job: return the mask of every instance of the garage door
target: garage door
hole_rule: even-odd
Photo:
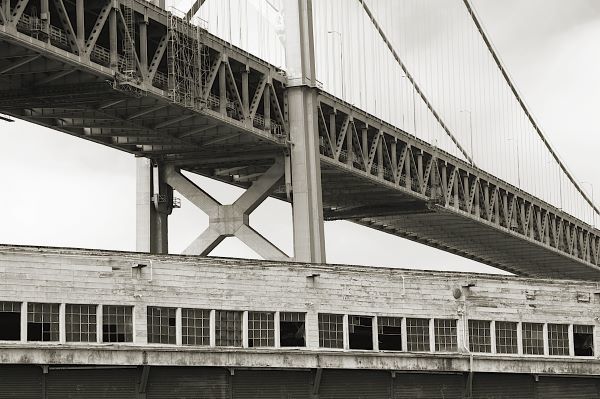
[[[600,398],[598,387],[599,383],[597,379],[592,379],[564,377],[546,377],[540,376],[539,380],[536,384],[537,398],[552,399],[596,399]]]
[[[59,369],[61,368],[50,368],[46,378],[47,399],[136,399],[136,385],[137,369],[133,368],[91,368],[87,369],[79,368]]]
[[[533,376],[522,374],[477,373],[475,373],[473,381],[473,399],[529,399],[534,398],[534,381]]]
[[[5,399],[11,398],[18,399],[42,398],[42,368],[38,366],[22,366],[13,365],[9,366],[0,366],[0,398]]]
[[[148,376],[148,380],[146,390],[147,399],[230,399],[228,383],[228,370],[220,368],[198,367],[151,367]]]
[[[232,377],[233,385],[233,399],[310,399],[311,387],[311,372],[307,371],[280,371],[258,370],[236,370]]]
[[[366,371],[348,370],[323,370],[319,394],[319,399],[375,399],[390,398],[391,394],[391,372],[385,372]]]
[[[460,399],[464,398],[464,391],[466,380],[464,376],[460,374],[414,374],[397,374],[393,381],[394,399]]]

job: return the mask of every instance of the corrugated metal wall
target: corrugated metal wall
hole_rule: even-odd
[[[38,366],[0,366],[0,398],[22,399],[38,398],[42,398],[42,368]]]
[[[378,399],[391,397],[391,373],[382,371],[333,370],[324,370],[322,376],[319,394],[319,399]]]
[[[148,380],[146,390],[147,399],[226,399],[230,399],[229,379],[229,371],[225,369],[221,368],[183,367],[151,367],[148,376]]]
[[[232,377],[233,385],[233,399],[311,399],[312,378],[310,371],[274,371],[236,370]]]
[[[460,399],[464,398],[466,381],[465,376],[458,374],[396,374],[393,383],[393,387],[394,399]]]
[[[573,378],[567,377],[545,377],[541,376],[536,384],[537,398],[542,399],[596,399],[600,398],[600,381],[596,379]]]
[[[232,376],[226,368],[180,367],[150,367],[146,389],[146,399],[312,399],[315,371],[257,369],[253,370],[236,370]],[[48,374],[43,374],[41,366],[0,366],[0,399],[138,399],[141,368],[49,368]],[[324,369],[322,373],[318,399],[463,399],[466,394],[466,377],[460,374],[397,373],[394,379],[388,371],[338,370]],[[540,376],[537,383],[532,375],[499,373],[476,373],[473,379],[473,399],[600,399],[600,378]]]
[[[46,385],[47,399],[136,399],[136,393],[137,369],[133,368],[93,369],[56,369],[50,368],[46,377]]]
[[[530,399],[535,398],[534,387],[534,379],[532,375],[516,374],[484,373],[475,373],[473,381],[473,399]]]

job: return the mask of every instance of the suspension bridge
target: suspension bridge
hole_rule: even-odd
[[[248,216],[267,195],[292,202],[294,211],[294,258],[301,261],[324,262],[323,220],[349,220],[522,275],[596,279],[600,256],[600,236],[592,221],[598,211],[545,138],[508,75],[469,2],[456,2],[447,12],[461,24],[440,24],[442,31],[421,34],[410,25],[395,29],[383,3],[350,2],[341,23],[334,16],[331,3],[315,3],[312,10],[294,10],[279,14],[280,31],[273,33],[240,21],[236,38],[231,32],[238,16],[216,30],[229,30],[231,44],[206,30],[215,19],[200,13],[178,12],[141,1],[83,3],[82,1],[5,1],[1,8],[2,90],[0,109],[5,114],[138,155],[138,250],[167,253],[167,219],[173,207],[173,188],[211,216],[211,226],[193,242],[185,253],[208,254],[223,238],[235,235],[268,260],[289,257],[249,227]],[[180,174],[182,169],[250,189],[237,206],[222,206]],[[404,16],[433,11],[409,1],[387,7]],[[275,35],[275,39],[250,41],[253,32]]]

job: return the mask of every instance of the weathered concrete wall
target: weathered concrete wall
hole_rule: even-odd
[[[135,306],[135,342],[129,345],[89,344],[84,345],[20,343],[3,345],[1,363],[85,363],[85,359],[100,364],[140,364],[145,363],[226,366],[366,368],[469,371],[469,354],[463,348],[462,353],[397,354],[319,349],[317,313],[328,313],[457,319],[459,348],[465,347],[464,319],[594,325],[598,343],[599,290],[597,284],[580,281],[557,281],[474,274],[450,273],[336,265],[318,265],[180,256],[153,256],[145,254],[65,249],[0,246],[0,301],[100,304],[124,304]],[[146,306],[159,306],[241,310],[307,312],[307,350],[197,348],[185,348],[147,344]],[[475,354],[473,366],[485,371],[552,373],[600,374],[597,349],[596,359],[513,355],[509,356]],[[139,263],[150,265],[139,272],[131,267]],[[461,291],[460,298],[454,299],[453,289]]]

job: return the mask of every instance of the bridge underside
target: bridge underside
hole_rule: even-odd
[[[172,164],[189,171],[247,188],[272,165],[274,159],[290,153],[286,125],[285,78],[272,67],[223,44],[207,34],[210,83],[202,107],[182,105],[157,76],[166,76],[168,70],[164,53],[164,27],[152,19],[147,32],[148,47],[158,58],[154,78],[145,78],[136,83],[118,84],[119,69],[94,58],[106,51],[97,49],[80,56],[47,40],[38,40],[28,31],[0,24],[0,112],[161,163]],[[334,150],[322,149],[320,158],[324,215],[326,220],[347,220],[428,245],[521,275],[599,280],[600,242],[597,231],[564,214],[494,179],[445,154],[432,155],[431,148],[400,131],[383,127],[380,121],[320,92],[315,118],[319,120],[319,134]],[[345,134],[351,130],[343,115],[350,119],[355,133],[342,149]],[[341,162],[344,153],[358,157],[363,166],[357,167],[357,162]],[[166,13],[151,9],[155,18],[165,23]],[[278,189],[273,195],[287,201],[285,190]],[[105,29],[97,41],[103,45],[109,38]],[[442,162],[449,174],[443,177],[439,168]],[[443,197],[432,195],[442,187]],[[402,252],[390,247],[401,258]]]
[[[570,258],[546,246],[542,246],[532,240],[525,240],[516,233],[506,230],[500,230],[491,223],[483,221],[474,221],[465,215],[409,193],[402,192],[395,187],[384,185],[359,173],[349,173],[349,169],[322,158],[322,173],[324,212],[326,220],[349,220],[359,224],[430,246],[511,272],[518,275],[563,278],[573,277],[578,279],[599,280],[598,272],[574,257]],[[395,253],[398,259],[402,260],[402,251],[398,248],[390,248],[390,253]]]

